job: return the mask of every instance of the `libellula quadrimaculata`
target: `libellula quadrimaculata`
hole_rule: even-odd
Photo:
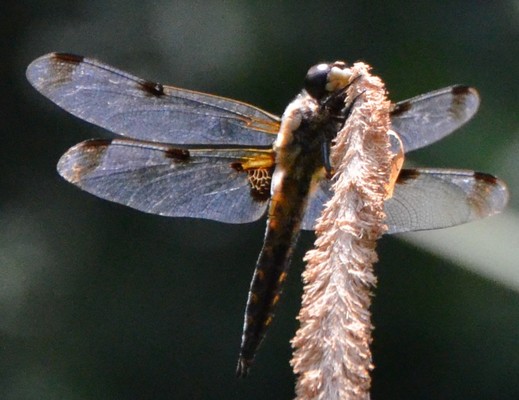
[[[319,64],[309,69],[303,90],[288,107],[281,118],[250,105],[235,100],[169,86],[141,79],[94,60],[70,54],[51,53],[33,61],[27,69],[28,80],[42,94],[73,115],[127,138],[87,140],[69,149],[59,161],[58,171],[65,179],[98,197],[126,205],[145,212],[167,216],[202,218],[229,223],[246,223],[259,219],[268,211],[267,231],[251,285],[246,310],[237,374],[246,375],[271,320],[300,230],[312,230],[325,202],[331,197],[331,179],[334,172],[329,159],[330,145],[348,117],[355,100],[346,98],[346,88],[349,83],[346,63]],[[498,213],[505,207],[508,197],[506,185],[494,176],[473,171],[442,169],[402,169],[390,197],[385,203],[388,234],[449,227]],[[431,144],[451,133],[470,119],[479,107],[479,96],[474,88],[455,85],[393,104],[390,117],[392,130],[397,133],[405,153]]]

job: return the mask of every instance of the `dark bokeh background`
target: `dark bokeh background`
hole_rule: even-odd
[[[146,78],[240,99],[279,114],[299,89],[307,67],[325,60],[367,61],[386,82],[392,99],[399,100],[457,82],[478,86],[483,102],[478,117],[458,134],[412,157],[420,165],[478,169],[499,174],[517,194],[519,160],[518,81],[519,5],[518,1],[384,2],[260,2],[190,1],[53,1],[2,2],[0,22],[2,94],[0,98],[1,159],[0,190],[0,399],[292,399],[294,379],[288,363],[301,291],[302,254],[313,242],[310,233],[302,237],[282,304],[249,378],[237,381],[234,375],[247,290],[264,231],[264,221],[238,227],[207,221],[160,218],[102,201],[67,184],[55,173],[55,164],[65,149],[82,140],[108,134],[66,114],[32,90],[23,73],[30,60],[51,51],[65,51],[92,56]],[[373,399],[519,399],[519,294],[513,288],[519,286],[512,278],[494,282],[469,271],[472,265],[458,265],[397,239],[385,237],[380,243],[379,282],[373,307],[375,330]],[[502,247],[512,265],[519,254],[517,232]],[[500,226],[496,222],[479,247],[491,251]],[[515,221],[517,201],[513,199],[506,221]],[[462,234],[476,233],[480,224]]]

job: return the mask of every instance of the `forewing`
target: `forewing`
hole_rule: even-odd
[[[391,114],[392,129],[400,135],[406,153],[431,144],[450,134],[468,121],[476,113],[479,106],[479,95],[475,89],[467,86],[456,85],[421,95],[395,104]]]
[[[386,222],[388,226],[388,233],[396,233],[444,228],[461,224],[495,214],[503,210],[508,200],[508,192],[505,184],[494,176],[472,171],[432,169],[417,169],[415,170],[402,170],[396,184],[393,196],[385,202]]]
[[[36,89],[55,103],[73,115],[118,134],[141,140],[177,144],[208,144],[264,146],[271,146],[279,127],[279,118],[255,107],[230,99],[163,85],[141,79],[91,59],[67,54],[52,53],[32,61],[27,70],[27,78]]]
[[[269,196],[270,181],[266,191],[251,184],[250,174],[241,167],[241,163],[259,158],[268,159],[270,154],[261,150],[233,149],[202,149],[188,150],[160,144],[122,139],[106,140],[99,139],[82,142],[68,150],[59,161],[58,171],[64,178],[84,190],[104,199],[120,203],[145,212],[167,216],[204,218],[229,223],[243,223],[257,220],[264,214]]]

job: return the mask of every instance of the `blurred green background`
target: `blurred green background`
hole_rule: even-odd
[[[476,169],[496,174],[508,182],[512,195],[509,211],[503,216],[449,230],[380,240],[377,287],[372,310],[375,325],[373,399],[519,399],[519,225],[518,210],[519,166],[519,4],[518,0],[429,2],[306,1],[266,2],[185,1],[52,1],[3,1],[0,31],[3,40],[1,114],[0,235],[0,399],[292,399],[294,378],[288,365],[301,292],[302,256],[314,239],[308,232],[302,236],[281,305],[248,379],[238,380],[234,376],[249,281],[262,241],[265,221],[235,227],[210,221],[171,219],[143,214],[83,193],[61,179],[55,171],[55,164],[65,149],[86,138],[110,135],[63,112],[32,89],[25,79],[25,68],[32,59],[52,51],[66,51],[94,57],[145,78],[239,99],[279,114],[299,90],[308,67],[324,60],[367,61],[384,80],[394,101],[459,82],[474,85],[480,92],[483,104],[476,118],[455,135],[410,157],[416,165]]]

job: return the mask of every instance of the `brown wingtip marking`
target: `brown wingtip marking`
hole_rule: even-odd
[[[50,81],[54,87],[54,85],[60,85],[65,84],[72,80],[72,77],[75,72],[84,61],[84,57],[67,53],[50,53],[34,61],[28,69],[28,77],[32,84],[40,91],[46,94]],[[34,64],[39,68],[43,67],[42,66],[41,62],[45,68],[42,72],[40,69],[36,69],[36,75],[30,70]]]
[[[455,95],[466,95],[470,93],[473,93],[474,89],[466,85],[457,85],[453,87],[452,88],[452,93]]]
[[[82,56],[69,53],[65,53],[55,52],[57,53],[52,53],[51,57],[56,60],[68,62],[69,63],[78,64],[84,61],[84,57]]]
[[[470,95],[479,98],[479,94],[477,90],[473,87],[466,85],[457,85],[453,87],[452,88],[452,92],[455,98],[460,96],[464,97]]]
[[[492,198],[492,195],[496,189],[500,186],[499,181],[495,176],[481,172],[474,172],[473,176],[476,183],[473,192],[470,194],[468,199],[472,205],[473,209],[478,217],[481,218],[492,215],[501,210],[501,206],[499,209],[493,209],[489,206],[488,199]],[[503,203],[502,207],[504,207]]]
[[[60,174],[67,180],[72,183],[77,184],[87,175],[96,169],[99,165],[109,145],[111,144],[112,140],[106,139],[93,139],[78,144],[66,152],[59,161],[57,169]]]
[[[396,181],[397,184],[406,184],[408,180],[416,179],[420,174],[421,173],[417,170],[413,169],[405,169],[401,170]]]
[[[78,144],[78,145],[74,146],[74,148],[80,148],[78,147],[85,148],[96,148],[110,145],[113,141],[113,139],[90,139],[85,141]]]
[[[181,149],[172,147],[165,150],[164,155],[165,153],[166,158],[174,159],[180,161],[186,161],[190,158],[190,154],[189,150],[185,149]]]
[[[457,85],[452,88],[453,100],[450,108],[450,112],[459,120],[465,120],[469,118],[473,114],[467,115],[467,97],[469,96],[479,98],[479,95],[476,89],[466,85]],[[470,104],[470,99],[468,101]]]
[[[139,82],[140,87],[144,90],[144,92],[153,97],[160,97],[164,95],[164,88],[162,84],[156,82],[148,81],[144,81],[144,80]]]
[[[482,181],[486,183],[494,186],[498,184],[498,179],[494,176],[493,175],[481,172],[474,172],[474,178],[479,181]]]
[[[481,172],[473,172],[473,176],[475,181],[475,186],[469,198],[475,213],[478,217],[485,217],[499,213],[505,208],[509,200],[509,193],[506,184],[498,178],[489,174]]]
[[[391,111],[391,115],[393,116],[397,116],[401,114],[410,110],[412,106],[412,104],[408,101],[407,101],[397,104],[394,105],[392,110]]]

